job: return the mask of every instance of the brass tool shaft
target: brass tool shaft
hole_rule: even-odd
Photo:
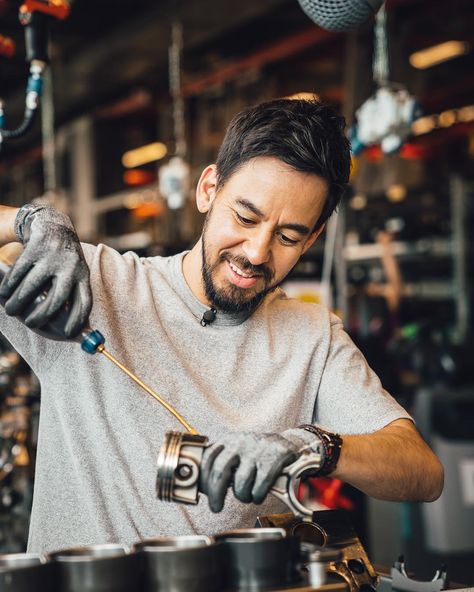
[[[171,405],[156,393],[119,361],[104,348],[103,344],[102,344],[97,347],[97,352],[101,353],[118,367],[143,389],[160,403],[164,407],[185,427],[187,431],[194,435],[198,435],[197,430],[190,425],[172,405]]]

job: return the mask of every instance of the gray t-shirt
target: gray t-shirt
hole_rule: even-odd
[[[270,294],[250,317],[218,313],[214,323],[204,327],[199,324],[206,307],[197,300],[187,285],[182,272],[183,254],[168,258],[139,258],[134,252],[121,255],[106,246],[83,245],[90,268],[94,302],[89,324],[106,335],[106,348],[161,395],[168,399],[199,432],[216,441],[224,433],[243,430],[277,432],[312,421],[341,434],[370,433],[407,414],[383,389],[379,381],[343,329],[340,321],[323,307],[287,298],[279,289]],[[212,515],[204,497],[196,507],[159,502],[155,494],[157,456],[165,431],[182,429],[175,419],[102,355],[87,355],[75,342],[57,342],[40,337],[0,310],[0,329],[31,366],[41,381],[42,397],[34,497],[28,551],[45,552],[81,544],[116,542],[131,544],[146,537],[199,533],[210,534],[236,527],[253,526],[257,515],[287,511],[272,495],[260,506],[240,503],[229,493],[223,512]]]

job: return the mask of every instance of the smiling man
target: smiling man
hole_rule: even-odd
[[[323,461],[319,474],[337,477],[380,499],[430,501],[440,496],[443,480],[443,467],[419,435],[408,414],[389,396],[343,329],[341,321],[322,306],[290,300],[278,286],[319,236],[349,180],[350,156],[342,119],[330,108],[316,101],[276,100],[247,109],[232,119],[215,163],[205,168],[197,184],[197,209],[206,214],[202,236],[190,251],[168,258],[140,258],[132,253],[121,255],[106,246],[80,245],[69,218],[49,208],[27,205],[19,210],[4,207],[0,212],[0,239],[4,242],[18,238],[25,246],[24,252],[0,287],[6,314],[0,313],[0,328],[35,370],[42,384],[42,407],[29,550],[40,552],[79,544],[117,542],[131,544],[142,538],[164,534],[214,533],[234,527],[253,526],[256,516],[286,510],[278,500],[266,495],[282,469],[309,448],[321,451]],[[12,316],[23,313],[40,288],[52,284],[47,300],[29,312],[25,323],[31,327],[43,327],[67,299],[71,305],[67,333],[75,335],[90,315],[90,324],[105,332],[109,349],[168,400],[213,443],[204,454],[200,485],[210,502],[193,507],[160,504],[155,498],[156,455],[166,431],[178,428],[173,418],[103,359],[86,356],[75,343],[58,343],[38,336]]]
[[[320,216],[327,196],[327,183],[316,175],[298,171],[274,157],[263,156],[254,158],[245,164],[219,190],[217,166],[212,164],[204,170],[199,181],[197,191],[198,210],[207,214],[201,239],[184,259],[184,272],[190,286],[199,298],[225,312],[252,311],[258,306],[267,293],[279,285],[294,266],[300,257],[313,243],[323,228],[322,224],[315,230],[316,223]],[[295,200],[287,198],[296,191],[298,196]]]

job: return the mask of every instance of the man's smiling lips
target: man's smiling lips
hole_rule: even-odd
[[[226,260],[227,276],[230,282],[235,285],[241,288],[248,288],[253,287],[262,276],[259,274],[250,274],[247,272],[245,272],[234,263]]]

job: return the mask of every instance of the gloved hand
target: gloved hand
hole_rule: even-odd
[[[19,241],[25,246],[24,250],[0,284],[0,297],[5,300],[5,312],[13,317],[21,314],[43,289],[49,290],[47,298],[32,310],[24,321],[29,328],[40,328],[47,324],[65,303],[69,300],[69,316],[64,331],[67,337],[75,337],[87,321],[92,305],[92,297],[89,278],[89,270],[72,223],[68,216],[50,207],[28,204],[19,209],[15,223],[15,232]]]
[[[301,454],[309,449],[316,450],[321,441],[316,436],[302,429],[296,428],[287,430],[281,434],[268,433],[264,434],[250,432],[232,433],[205,449],[201,465],[199,490],[207,495],[210,508],[213,512],[221,512],[228,487],[232,484],[235,497],[244,503],[262,503],[285,466],[297,460]]]

